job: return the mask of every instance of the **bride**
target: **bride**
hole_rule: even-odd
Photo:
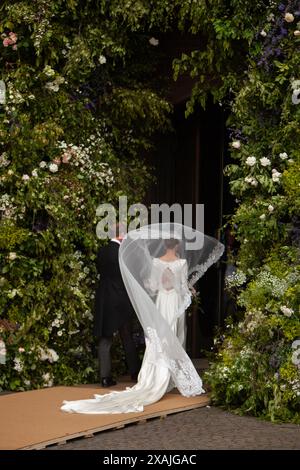
[[[61,408],[63,411],[89,414],[103,414],[137,412],[143,411],[144,407],[160,400],[165,393],[176,387],[183,396],[195,396],[204,393],[201,379],[184,349],[185,339],[185,312],[191,302],[191,292],[195,283],[206,271],[214,263],[219,259],[223,252],[224,246],[216,240],[189,227],[178,224],[169,223],[145,226],[128,233],[121,245],[119,253],[119,264],[126,289],[145,333],[146,348],[137,384],[122,391],[115,391],[102,395],[96,395],[91,399],[64,402]]]

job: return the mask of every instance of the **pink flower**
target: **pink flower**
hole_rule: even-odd
[[[12,32],[10,32],[9,35],[10,38],[13,44],[14,44],[16,43],[18,38],[16,33]]]
[[[4,48],[5,47],[9,47],[7,46],[11,45],[11,40],[9,38],[5,38],[3,41]]]
[[[70,154],[68,153],[64,153],[62,157],[62,162],[65,164],[69,163],[70,159]]]
[[[13,50],[17,50],[18,48],[17,44],[14,44],[12,47]]]

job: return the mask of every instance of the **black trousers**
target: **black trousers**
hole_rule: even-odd
[[[122,342],[125,354],[126,361],[130,374],[133,375],[137,374],[139,372],[140,364],[135,345],[132,335],[132,330],[130,322],[129,322],[122,325],[119,330],[120,337]],[[112,336],[108,337],[101,337],[99,341],[99,348],[98,350],[100,366],[100,374],[101,378],[107,377],[111,377],[112,373],[111,368],[111,348],[113,337]]]

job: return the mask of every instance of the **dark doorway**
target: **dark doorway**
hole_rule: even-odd
[[[178,104],[174,107],[173,124],[174,131],[160,138],[157,143],[157,150],[152,156],[152,164],[155,169],[156,182],[152,186],[147,198],[147,203],[166,203],[170,205],[174,203],[185,204],[204,204],[205,233],[219,239],[219,230],[222,224],[223,200],[223,165],[224,157],[223,153],[225,136],[225,119],[223,109],[210,101],[205,111],[199,108],[190,116],[185,119],[185,102]],[[219,262],[210,268],[204,277],[199,282],[197,287],[200,291],[201,301],[200,307],[193,310],[188,320],[187,352],[193,357],[200,357],[203,349],[208,350],[212,344],[215,326],[222,324],[222,263]]]

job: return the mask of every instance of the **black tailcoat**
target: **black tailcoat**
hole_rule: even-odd
[[[106,336],[112,336],[124,323],[129,322],[134,311],[125,288],[120,270],[118,257],[119,251],[119,244],[111,240],[107,245],[100,248],[98,252],[97,261],[97,269],[100,276],[100,280],[96,292],[95,301],[94,332],[95,336],[99,337]]]

